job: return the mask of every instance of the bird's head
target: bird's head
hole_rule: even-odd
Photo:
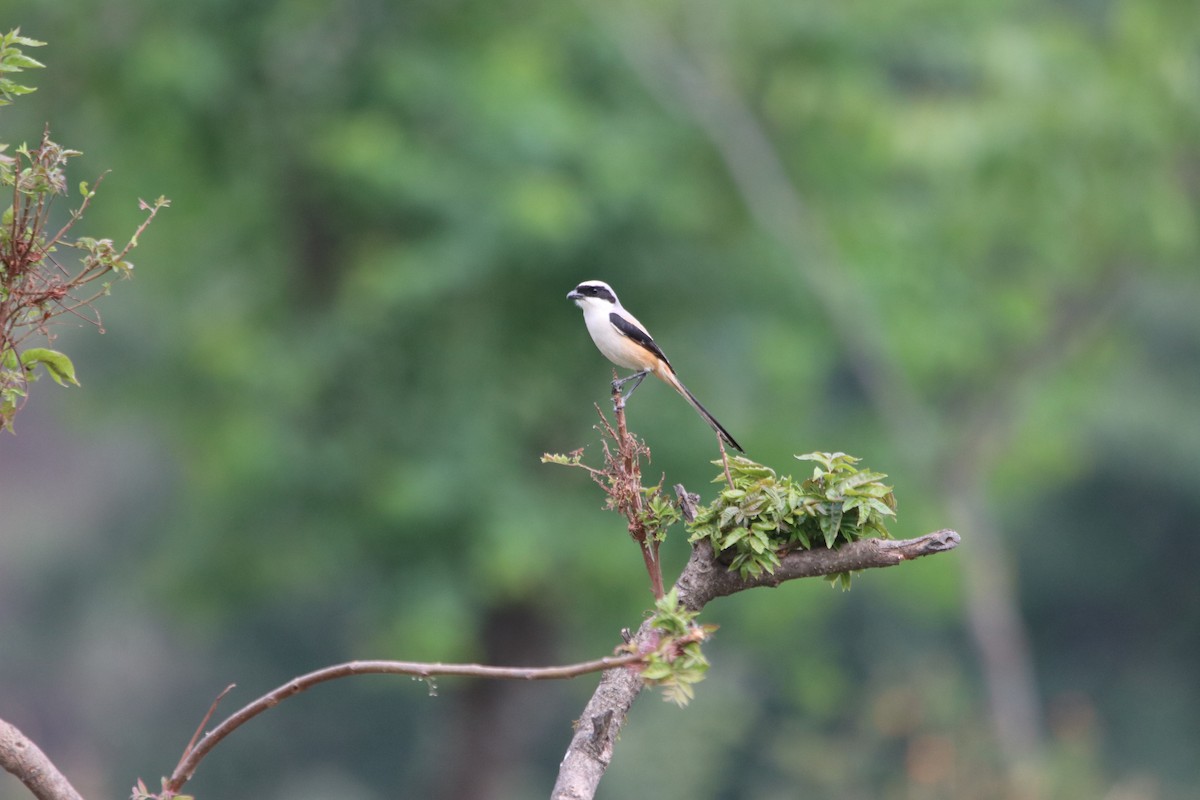
[[[595,280],[589,280],[579,284],[567,295],[567,299],[573,300],[577,306],[585,310],[591,307],[611,308],[619,304],[614,291],[606,282]]]

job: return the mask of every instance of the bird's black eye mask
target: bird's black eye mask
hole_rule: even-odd
[[[587,284],[582,284],[577,286],[575,291],[580,295],[599,298],[615,304],[616,302],[616,297],[607,287]]]

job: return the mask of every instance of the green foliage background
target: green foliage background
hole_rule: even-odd
[[[722,627],[705,649],[713,668],[686,711],[649,701],[636,707],[600,796],[680,798],[994,798],[1006,780],[963,598],[978,514],[990,521],[999,567],[1011,565],[1039,684],[1038,771],[1051,798],[1191,797],[1199,783],[1200,584],[1194,578],[1200,466],[1200,247],[1200,6],[1163,0],[848,3],[766,0],[735,3],[392,2],[65,0],[5,14],[41,47],[35,93],[0,111],[1,141],[36,141],[46,120],[61,143],[85,151],[71,184],[112,168],[85,226],[104,236],[137,226],[136,197],[170,196],[174,204],[141,239],[137,276],[101,305],[106,331],[59,329],[84,388],[69,391],[40,382],[0,455],[0,713],[36,738],[89,796],[121,796],[134,781],[168,772],[212,697],[230,681],[240,684],[224,710],[305,670],[356,657],[546,663],[597,657],[651,605],[639,556],[588,480],[537,461],[594,441],[592,402],[605,400],[609,373],[564,294],[581,279],[605,278],[650,327],[691,388],[758,460],[799,476],[792,453],[846,450],[888,476],[900,501],[897,537],[957,526],[965,539],[958,553],[863,577],[847,595],[819,580],[722,600],[700,618]],[[199,797],[544,797],[591,680],[562,686],[424,685],[369,679],[316,689],[240,731],[204,764],[191,788]],[[714,451],[707,429],[668,389],[644,386],[629,412],[669,482],[707,491]],[[742,103],[775,149],[795,198],[756,189],[757,139],[721,114],[698,114],[689,79]],[[687,554],[679,532],[664,548],[668,576]],[[25,796],[4,776],[0,798]]]

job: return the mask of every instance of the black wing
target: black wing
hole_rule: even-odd
[[[610,321],[619,332],[637,343],[658,357],[670,367],[670,362],[657,344],[644,329],[631,323],[616,312],[610,314]]]

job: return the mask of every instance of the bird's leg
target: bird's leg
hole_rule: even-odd
[[[622,404],[629,399],[644,378],[651,370],[645,369],[621,379],[614,380],[612,386],[615,393],[619,392],[626,383],[633,381],[633,385],[621,398]]]

